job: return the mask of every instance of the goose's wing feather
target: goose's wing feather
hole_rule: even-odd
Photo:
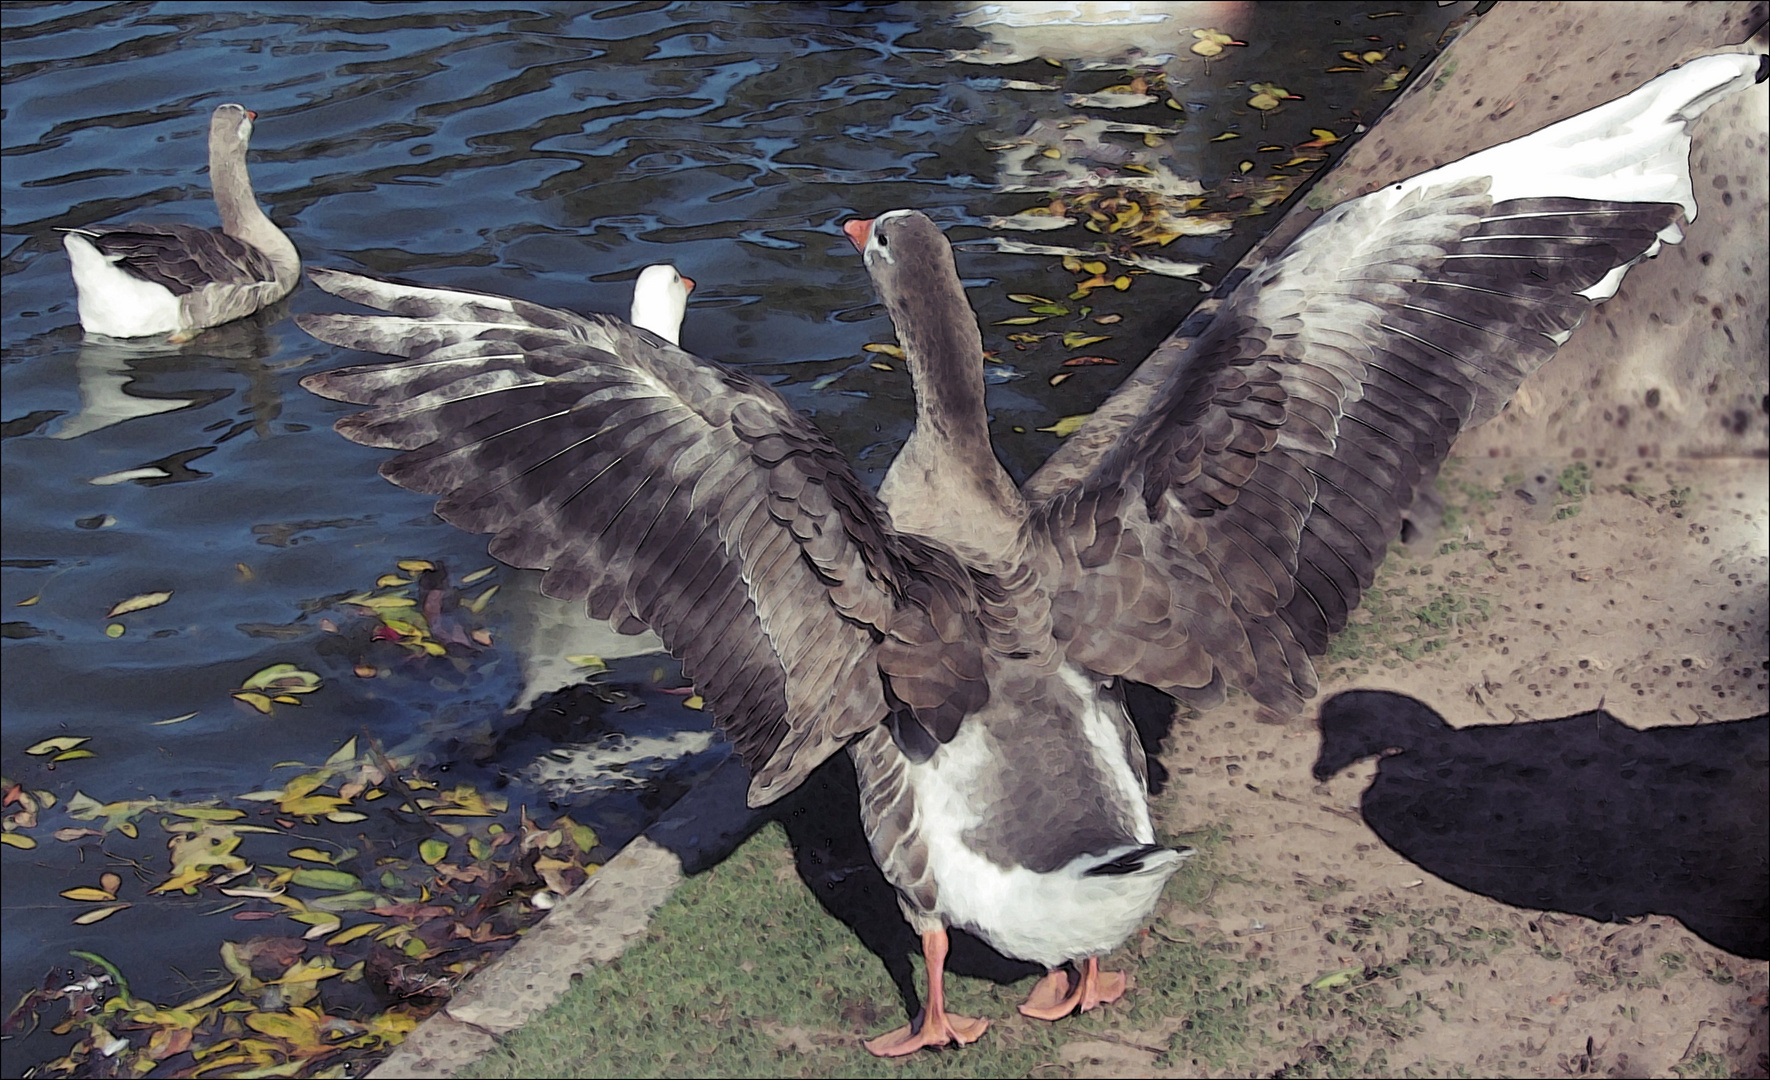
[[[1239,282],[1142,413],[1076,485],[1044,503],[1048,529],[1067,548],[1054,617],[1071,655],[1095,669],[1209,697],[1229,681],[1268,705],[1292,711],[1316,688],[1307,653],[1320,653],[1360,600],[1422,479],[1431,479],[1459,430],[1494,414],[1636,262],[1679,238],[1677,213],[1694,214],[1688,170],[1688,120],[1727,89],[1750,85],[1757,58],[1722,55],[1694,62],[1610,105],[1343,205],[1324,215],[1280,255]]]
[[[897,711],[943,741],[985,697],[973,581],[946,553],[892,532],[887,515],[824,435],[769,388],[610,317],[577,315],[492,295],[421,287],[317,268],[309,276],[324,290],[393,315],[298,315],[302,329],[331,344],[410,358],[310,376],[302,384],[314,393],[372,407],[336,424],[353,441],[403,451],[380,469],[395,484],[440,497],[436,513],[466,531],[492,533],[491,554],[512,565],[546,570],[542,587],[550,596],[585,599],[589,613],[631,633],[649,625],[678,658],[752,772],[751,803],[759,806],[789,791],[829,754]],[[979,661],[954,666],[949,648]]]
[[[268,257],[256,248],[218,229],[179,224],[131,224],[119,226],[96,226],[70,230],[87,239],[100,253],[134,276],[160,285],[179,297],[212,285],[251,285],[276,281],[275,269]]]

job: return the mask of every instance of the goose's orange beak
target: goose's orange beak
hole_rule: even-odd
[[[873,219],[856,219],[843,224],[842,229],[858,252],[864,252],[868,242],[873,225]]]
[[[684,285],[687,292],[692,293],[696,286],[694,280],[684,275],[679,274],[680,279]]]

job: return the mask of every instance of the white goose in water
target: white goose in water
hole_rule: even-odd
[[[259,208],[247,173],[246,152],[257,114],[237,104],[222,104],[212,114],[209,139],[210,182],[222,224],[219,229],[180,224],[132,224],[67,229],[64,238],[77,291],[80,322],[87,333],[123,338],[168,334],[177,342],[187,341],[201,330],[245,317],[287,296],[299,279],[300,265],[296,248]]]
[[[1118,695],[1121,676],[1207,703],[1232,683],[1273,708],[1292,711],[1317,688],[1311,662],[1367,588],[1413,494],[1463,427],[1492,415],[1638,261],[1679,238],[1678,218],[1696,214],[1687,165],[1690,121],[1712,102],[1753,82],[1758,57],[1700,58],[1595,111],[1337,207],[1236,287],[1142,414],[1064,491],[1029,503],[995,460],[987,430],[980,335],[943,236],[923,214],[902,210],[848,226],[893,320],[917,388],[917,424],[875,499],[824,434],[765,385],[601,315],[582,316],[498,297],[314,270],[320,287],[392,315],[301,315],[299,325],[330,344],[411,358],[308,377],[309,390],[372,408],[337,422],[346,438],[402,452],[381,469],[396,484],[440,496],[437,514],[466,530],[496,534],[489,550],[508,564],[545,569],[544,589],[629,632],[649,625],[670,647],[751,770],[750,803],[776,800],[842,747],[854,758],[871,848],[924,945],[929,993],[915,1022],[867,1044],[878,1055],[977,1039],[987,1022],[946,1013],[942,984],[949,926],[1051,969],[1021,1010],[1049,1020],[1114,999],[1125,985],[1097,963],[1143,921],[1184,854],[1157,844],[1146,803],[1145,760]]]

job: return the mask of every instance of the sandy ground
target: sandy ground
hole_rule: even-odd
[[[1316,1059],[1365,1063],[1390,1075],[1461,1067],[1474,1074],[1666,1076],[1681,1063],[1694,1075],[1765,1075],[1767,964],[1743,960],[1706,945],[1671,918],[1651,917],[1623,926],[1513,908],[1449,885],[1394,855],[1362,822],[1357,805],[1377,766],[1370,760],[1321,785],[1309,777],[1318,741],[1311,726],[1261,724],[1245,699],[1178,723],[1162,758],[1175,777],[1158,810],[1167,829],[1178,833],[1228,821],[1233,835],[1213,856],[1218,884],[1201,910],[1168,899],[1156,923],[1233,941],[1245,959],[1271,958],[1270,984],[1295,988],[1339,969],[1404,962],[1381,996],[1345,1004],[1336,1042],[1317,1031],[1310,1047],[1279,1043],[1260,1055],[1257,1072]],[[1563,716],[1600,705],[1637,726],[1746,717],[1766,709],[1766,464],[1761,461],[1596,465],[1577,516],[1556,518],[1572,501],[1551,496],[1531,506],[1514,493],[1457,504],[1461,490],[1494,491],[1521,471],[1512,459],[1465,460],[1445,485],[1464,519],[1441,537],[1479,543],[1426,559],[1390,558],[1376,586],[1390,608],[1383,637],[1366,642],[1366,656],[1323,667],[1323,696],[1352,687],[1400,690],[1433,704],[1455,726]],[[1492,613],[1436,639],[1444,647],[1412,662],[1399,655],[1427,624],[1406,616],[1447,592]],[[1099,1072],[1135,1074],[1138,1066],[1122,1062]]]

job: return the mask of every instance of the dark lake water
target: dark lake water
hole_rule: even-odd
[[[249,166],[261,203],[312,264],[365,269],[581,310],[624,312],[639,268],[668,260],[697,280],[683,346],[765,377],[827,430],[875,484],[908,430],[913,399],[901,362],[865,347],[893,337],[840,223],[899,207],[923,208],[948,229],[986,332],[994,434],[1009,471],[1022,480],[1057,446],[1056,419],[1090,411],[1273,221],[1280,200],[1326,156],[1312,128],[1347,136],[1392,98],[1390,75],[1424,62],[1452,12],[1429,4],[1147,5],[1126,25],[1084,32],[999,4],[962,19],[963,5],[409,4],[13,4],[3,8],[4,562],[3,767],[8,783],[56,794],[29,849],[5,848],[4,992],[9,1007],[79,948],[121,964],[138,996],[170,1002],[217,984],[215,949],[241,927],[207,913],[215,897],[143,898],[167,868],[160,826],[143,817],[134,908],[87,928],[60,894],[114,865],[104,842],[53,840],[68,798],[197,800],[269,788],[358,735],[520,801],[571,807],[612,845],[632,835],[663,796],[658,785],[546,789],[530,770],[547,740],[507,711],[523,694],[525,659],[555,646],[533,631],[527,580],[503,569],[484,580],[504,587],[483,613],[495,644],[454,665],[382,662],[380,677],[358,677],[365,644],[323,624],[403,559],[439,560],[455,578],[489,564],[483,540],[440,524],[424,499],[377,477],[381,455],[330,432],[345,407],[304,393],[297,380],[350,358],[303,335],[286,316],[335,303],[307,286],[277,311],[205,334],[182,348],[83,341],[57,228],[131,218],[214,223],[204,166],[209,111],[230,100],[258,111]],[[1188,279],[1113,260],[1105,277],[1132,281],[1065,301],[1093,271],[1065,269],[1058,255],[995,251],[996,241],[1128,253],[1132,233],[996,229],[991,219],[1128,183],[1156,192],[1187,234],[1136,253],[1199,268]],[[707,719],[660,690],[681,683],[667,657],[615,661],[603,747],[666,746],[679,783],[722,751],[701,735]],[[230,696],[254,671],[287,662],[321,676],[322,689],[265,717]],[[93,756],[49,766],[25,748],[58,735],[87,737]],[[5,1074],[61,1051],[43,1034],[5,1044]],[[1200,27],[1220,27],[1242,41],[1208,64],[1188,51]],[[1023,328],[998,322],[1028,315],[1019,293],[1054,299],[1070,314]],[[1255,82],[1297,95],[1269,113],[1250,106]],[[161,606],[110,619],[118,600],[170,590]],[[1120,362],[1066,368],[1084,353]],[[1062,333],[1105,339],[1070,347]]]

